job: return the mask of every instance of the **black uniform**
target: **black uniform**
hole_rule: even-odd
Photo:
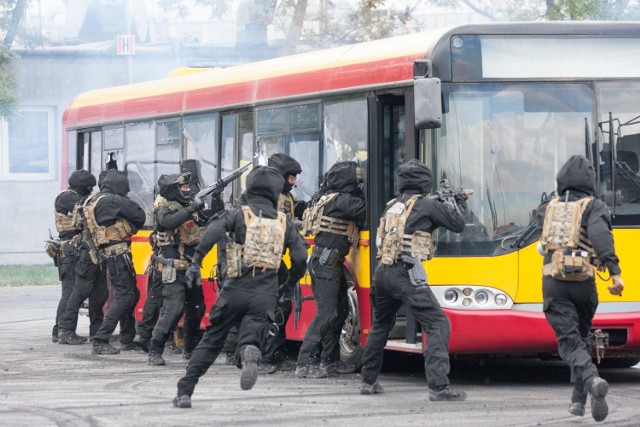
[[[75,268],[76,263],[75,254],[75,247],[72,240],[81,234],[81,228],[77,228],[72,230],[59,231],[60,249],[56,261],[62,288],[61,297],[57,308],[56,321],[52,331],[52,338],[54,342],[58,342],[58,329],[63,320],[65,313],[68,300],[72,293],[76,279]],[[78,202],[91,193],[92,189],[96,183],[96,179],[92,174],[85,170],[80,170],[72,172],[68,182],[69,188],[59,193],[54,202],[55,212],[66,216],[73,212],[75,207]]]
[[[303,377],[323,377],[327,375],[326,368],[336,373],[342,373],[334,368],[340,361],[340,352],[339,339],[343,324],[347,317],[349,310],[346,279],[343,262],[350,249],[350,244],[347,236],[324,231],[320,231],[315,237],[315,245],[309,261],[309,270],[312,282],[312,289],[317,311],[307,331],[297,359],[296,375]],[[360,229],[366,220],[366,204],[357,177],[357,164],[353,162],[339,162],[332,166],[327,175],[328,194],[339,193],[336,197],[325,204],[323,216],[345,220],[354,220]],[[337,250],[337,254],[332,263],[324,264],[320,262],[323,251]],[[344,371],[352,371],[353,367]]]
[[[433,293],[428,285],[416,286],[410,282],[409,273],[411,266],[399,260],[391,265],[377,264],[371,287],[371,299],[373,307],[374,319],[366,345],[362,370],[363,384],[361,390],[362,394],[379,393],[383,389],[375,382],[381,370],[384,349],[389,333],[394,326],[397,312],[403,303],[410,310],[427,335],[427,345],[425,355],[425,372],[430,392],[430,400],[462,400],[467,396],[462,392],[458,392],[449,386],[448,376],[450,368],[448,346],[450,331],[450,323]],[[397,182],[400,194],[395,200],[406,203],[413,195],[419,195],[405,223],[405,234],[412,234],[419,230],[432,233],[440,226],[455,232],[462,232],[465,224],[464,215],[467,209],[465,200],[456,200],[459,211],[455,207],[424,196],[431,192],[432,174],[428,167],[416,160],[412,160],[398,167]]]
[[[106,256],[106,267],[115,293],[101,326],[93,338],[93,352],[100,354],[117,352],[108,343],[110,337],[119,321],[121,342],[131,343],[135,335],[135,326],[134,309],[139,297],[139,292],[136,285],[136,275],[130,254],[130,236],[123,240],[112,240],[98,248]],[[139,205],[126,197],[129,190],[129,184],[125,174],[116,170],[109,170],[105,177],[95,207],[95,220],[99,226],[111,226],[119,219],[127,221],[134,235],[144,225],[146,217],[145,213]],[[126,248],[125,252],[118,255],[109,254],[111,248],[119,244],[124,244]]]
[[[598,377],[598,371],[592,360],[592,338],[590,331],[598,303],[598,297],[594,277],[581,281],[566,281],[555,279],[548,275],[543,275],[543,296],[545,317],[556,334],[560,356],[571,368],[571,382],[575,383],[570,412],[577,415],[583,415],[587,396],[590,391],[595,392],[592,402],[592,414],[599,422],[606,417],[608,410],[603,396],[599,396],[606,382]],[[593,199],[588,204],[581,218],[581,227],[585,230],[599,261],[607,267],[612,277],[620,275],[619,259],[616,255],[611,227],[609,210],[605,203],[598,199]],[[571,156],[556,175],[558,194],[563,201],[568,192],[568,201],[575,201],[595,194],[595,171],[591,163],[583,156]],[[542,228],[548,204],[547,200],[539,206],[537,216],[538,224]],[[551,262],[551,253],[546,253],[543,261],[545,265]]]
[[[292,311],[293,289],[288,281],[289,273],[286,263],[282,262],[278,271],[278,302],[275,314],[275,322],[278,327],[278,332],[273,339],[268,342],[265,351],[265,361],[272,363],[278,363],[282,357],[281,351],[286,341],[286,327]],[[302,214],[307,205],[306,202],[294,199],[291,193],[293,186],[289,181],[289,177],[299,175],[302,171],[301,167],[298,161],[284,153],[278,153],[271,155],[268,159],[268,165],[277,169],[281,172],[285,181],[280,197],[283,202],[278,204],[278,210],[284,213],[293,221],[302,219]]]
[[[257,364],[259,360],[264,331],[269,324],[273,323],[278,289],[277,271],[273,269],[252,268],[243,264],[240,277],[234,278],[227,277],[224,284],[210,313],[210,325],[193,353],[188,365],[186,375],[177,383],[178,394],[173,404],[179,407],[191,407],[190,398],[199,379],[209,368],[221,351],[228,331],[234,325],[239,325],[238,354],[238,364],[242,366],[241,385],[242,389],[250,389],[255,383],[257,376]],[[274,168],[263,166],[257,166],[247,176],[246,201],[252,212],[257,216],[270,219],[277,219],[276,202],[283,185],[282,175]],[[229,232],[235,243],[249,245],[253,242],[245,242],[247,228],[245,224],[242,209],[237,208],[210,223],[204,236],[197,247],[192,266],[188,271],[188,276],[196,277],[199,282],[201,261],[214,245]],[[284,237],[284,247],[289,249],[291,264],[289,280],[293,284],[302,277],[305,271],[307,254],[304,241],[291,222],[287,219]]]
[[[83,232],[76,247],[75,266],[75,285],[71,295],[68,300],[62,322],[60,326],[59,340],[60,344],[76,344],[84,342],[84,339],[80,340],[75,333],[77,326],[80,308],[83,302],[88,298],[89,305],[88,307],[90,323],[89,337],[93,337],[101,326],[104,318],[104,306],[109,296],[109,292],[107,287],[106,270],[101,264],[97,265],[93,263],[90,256],[89,245]],[[107,171],[103,171],[99,174],[98,185],[101,189]],[[83,205],[84,198],[78,202]]]
[[[198,343],[200,322],[205,313],[204,294],[201,286],[187,286],[185,275],[186,268],[177,268],[174,280],[165,280],[161,279],[164,283],[162,293],[162,308],[149,345],[149,363],[156,365],[163,365],[164,361],[161,356],[166,343],[184,311],[184,355],[187,359]],[[162,175],[158,182],[160,195],[170,202],[166,203],[156,211],[156,231],[159,235],[167,232],[173,235],[173,243],[168,245],[158,245],[157,250],[158,255],[172,262],[183,260],[183,266],[187,266],[193,258],[196,244],[192,243],[186,244],[181,239],[178,227],[183,227],[196,232],[206,225],[206,219],[197,215],[199,206],[194,205],[192,201],[194,194],[186,182],[181,182],[180,179],[187,180],[186,175]],[[156,261],[154,276],[162,276],[158,268],[168,268]]]

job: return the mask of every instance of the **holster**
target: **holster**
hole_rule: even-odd
[[[321,265],[330,266],[332,267],[337,265],[339,258],[339,253],[337,249],[332,249],[315,246],[312,251],[312,255],[316,256],[318,258]]]
[[[426,286],[427,284],[427,277],[426,272],[421,262],[420,258],[408,256],[403,254],[400,258],[402,262],[412,267],[408,271],[410,281],[413,286],[417,287]]]

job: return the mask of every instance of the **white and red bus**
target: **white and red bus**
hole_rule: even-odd
[[[375,232],[384,204],[395,194],[394,171],[405,160],[418,158],[429,166],[437,179],[446,178],[456,186],[473,189],[466,229],[462,234],[438,232],[436,257],[426,264],[430,285],[453,324],[449,350],[454,354],[548,356],[557,352],[556,340],[542,313],[541,258],[535,250],[539,232],[529,229],[542,195],[555,189],[555,172],[572,154],[587,154],[597,168],[599,195],[611,206],[614,234],[627,288],[622,299],[606,293],[606,282],[598,280],[601,301],[592,327],[609,332],[610,347],[606,353],[622,366],[640,362],[640,287],[634,286],[640,277],[640,267],[633,261],[640,238],[640,104],[640,23],[537,22],[471,25],[404,36],[146,82],[83,93],[73,100],[63,115],[62,176],[67,177],[74,169],[85,168],[97,175],[111,159],[129,175],[132,197],[148,211],[147,226],[134,237],[133,254],[142,297],[136,310],[139,318],[146,293],[145,270],[152,250],[147,240],[154,222],[151,213],[155,184],[162,173],[176,173],[181,159],[198,159],[203,182],[209,183],[252,159],[258,140],[265,156],[282,151],[299,160],[303,169],[293,194],[307,201],[316,190],[321,176],[336,161],[358,159],[366,172],[365,191],[368,203],[368,224],[346,262],[351,278],[351,314],[343,327],[342,356],[358,362],[371,325],[370,280],[376,263]],[[420,353],[425,341],[414,320],[401,311],[386,348]],[[315,310],[314,302],[306,301],[296,331],[290,321],[286,330],[288,338],[301,341]],[[211,283],[205,280],[207,310],[216,298]],[[203,278],[207,278],[216,258],[210,253],[203,266]],[[242,179],[226,192],[227,201],[240,194]],[[308,279],[302,283],[303,294],[311,294]]]

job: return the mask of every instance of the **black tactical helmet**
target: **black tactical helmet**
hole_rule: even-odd
[[[158,181],[158,186],[159,194],[167,200],[176,201],[182,204],[186,205],[193,199],[194,195],[190,188],[191,176],[187,171],[186,173],[178,174],[161,175]]]
[[[397,173],[397,183],[398,189],[401,193],[413,190],[423,194],[430,194],[432,187],[432,172],[428,167],[416,159],[412,159],[399,166]]]
[[[96,184],[96,178],[89,172],[85,170],[76,170],[70,175],[68,183],[70,188],[80,194],[84,196],[90,194],[93,188]]]
[[[285,180],[284,186],[282,192],[287,193],[291,191],[293,186],[288,181],[289,176],[294,176],[300,174],[302,171],[301,167],[298,161],[286,154],[282,153],[275,153],[268,158],[268,166],[275,168],[280,172]]]

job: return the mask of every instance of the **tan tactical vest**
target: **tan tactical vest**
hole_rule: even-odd
[[[286,215],[278,211],[278,217],[274,219],[268,219],[256,216],[248,206],[242,206],[246,230],[245,245],[232,242],[227,245],[227,275],[231,278],[241,277],[243,265],[254,269],[261,268],[263,272],[268,269],[277,270],[280,265],[284,248],[284,240],[286,228]]]
[[[303,235],[315,235],[321,232],[327,232],[347,236],[351,244],[358,241],[358,229],[355,220],[347,220],[330,217],[323,215],[325,205],[341,193],[336,192],[322,196],[318,203],[313,206],[306,209],[303,215]]]
[[[543,275],[548,275],[560,280],[571,281],[580,281],[593,276],[593,268],[590,262],[590,258],[596,255],[585,229],[581,227],[582,216],[587,206],[594,197],[587,197],[571,202],[562,202],[559,197],[554,197],[549,203],[547,207],[540,241],[545,253],[553,253],[551,262],[543,266]]]
[[[55,222],[56,230],[60,233],[70,231],[77,231],[81,230],[81,227],[76,220],[74,216],[75,210],[66,214],[55,211],[55,201],[54,204],[55,218]],[[63,193],[67,191],[74,191],[69,189],[68,189],[62,191],[56,196],[56,200]]]
[[[87,221],[87,225],[93,241],[97,248],[112,242],[130,241],[133,233],[132,229],[128,221],[119,217],[114,224],[109,226],[104,226],[98,225],[95,216],[95,209],[98,202],[105,195],[98,193],[87,198],[82,207],[83,214]]]
[[[175,244],[175,237],[178,236],[178,250],[180,254],[180,259],[184,259],[184,246],[196,246],[205,233],[206,227],[197,225],[193,220],[188,220],[173,230],[157,231],[154,233],[155,245],[161,247]],[[168,208],[177,211],[183,207],[179,202],[166,200],[164,197],[158,195],[154,202],[153,208],[155,214],[162,208]]]
[[[377,256],[383,265],[391,265],[398,261],[398,257],[401,253],[405,253],[409,254],[413,257],[418,257],[423,261],[431,258],[433,251],[431,234],[425,231],[418,230],[412,234],[405,234],[406,221],[410,214],[416,201],[421,197],[414,194],[406,203],[399,202],[395,199],[389,202],[390,206],[381,220],[377,232],[377,237],[381,242]]]
[[[277,204],[277,210],[284,213],[288,216],[291,221],[295,221],[294,204],[294,200],[291,194],[286,194],[280,193]]]

